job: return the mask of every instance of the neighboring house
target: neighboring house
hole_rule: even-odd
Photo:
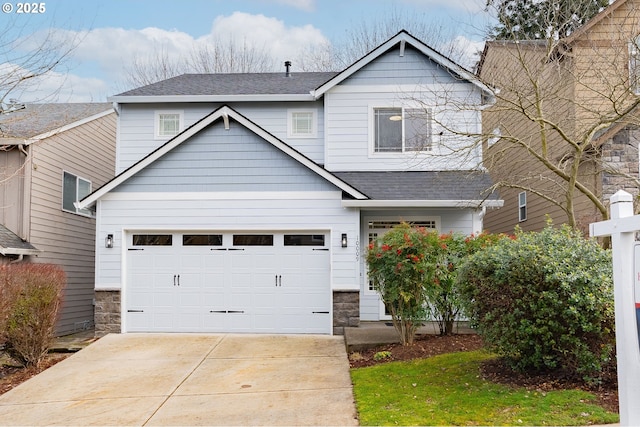
[[[512,232],[517,224],[524,230],[537,231],[544,227],[549,216],[556,225],[569,221],[564,209],[572,203],[576,209],[576,226],[587,231],[589,223],[601,220],[603,213],[592,201],[578,191],[570,198],[562,190],[568,183],[550,172],[537,156],[570,176],[578,146],[581,151],[580,182],[606,207],[610,196],[621,188],[638,195],[638,107],[640,90],[640,2],[631,0],[617,0],[565,39],[555,40],[551,48],[547,40],[531,41],[487,41],[477,73],[481,79],[499,90],[496,103],[483,112],[483,128],[487,137],[484,146],[484,162],[495,184],[507,184],[498,188],[505,207],[487,212],[485,226],[489,232]],[[561,203],[561,207],[548,199]]]
[[[67,277],[61,314],[55,332],[60,335],[93,327],[94,321],[95,233],[95,218],[91,211],[76,208],[74,203],[105,183],[114,176],[116,119],[112,103],[63,103],[59,104],[27,104],[0,116],[0,263],[20,262],[51,263],[63,268]]]
[[[96,335],[112,332],[162,332],[342,333],[345,326],[357,326],[360,320],[388,319],[379,297],[368,282],[364,257],[368,242],[402,220],[440,231],[481,232],[484,207],[501,205],[496,195],[484,193],[492,184],[480,166],[480,150],[450,151],[469,143],[440,126],[444,123],[478,133],[481,117],[476,113],[489,89],[468,72],[407,33],[401,32],[340,73],[292,73],[288,62],[282,73],[232,74],[187,74],[113,96],[118,113],[117,177],[78,203],[80,209],[95,209],[97,217],[96,276]],[[471,110],[450,112],[441,103],[445,92],[468,101]]]

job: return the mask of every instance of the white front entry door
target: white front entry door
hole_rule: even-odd
[[[330,314],[331,299],[330,282],[330,259],[328,235],[316,232],[304,233],[251,233],[133,233],[128,236],[130,246],[127,251],[127,278],[125,304],[126,332],[236,332],[267,333],[331,333],[332,325]]]

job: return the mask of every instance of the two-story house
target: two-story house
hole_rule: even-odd
[[[621,188],[638,195],[638,122],[637,106],[640,102],[640,2],[633,0],[617,0],[565,39],[511,41],[499,40],[487,42],[478,70],[481,79],[499,90],[495,103],[483,111],[483,127],[486,138],[484,149],[484,163],[504,200],[504,208],[488,211],[484,226],[491,232],[512,232],[517,224],[524,230],[537,231],[544,227],[549,216],[555,224],[570,223],[586,231],[588,224],[607,215],[609,197]]]
[[[0,116],[0,227],[0,263],[28,262],[57,264],[65,271],[67,279],[60,316],[56,326],[56,333],[62,335],[93,327],[94,320],[95,236],[96,219],[89,210],[75,208],[74,203],[105,183],[114,176],[115,162],[116,116],[111,103],[18,104]]]
[[[281,73],[235,74],[187,74],[112,96],[118,113],[117,177],[78,203],[79,209],[95,209],[98,223],[96,254],[96,333],[146,331],[286,333],[342,333],[344,326],[357,326],[360,320],[379,320],[387,317],[380,299],[368,282],[364,257],[368,242],[402,221],[447,232],[480,233],[486,206],[500,206],[497,195],[484,193],[492,184],[481,169],[479,149],[466,150],[464,154],[451,148],[468,146],[468,141],[448,131],[451,125],[477,134],[480,124],[478,109],[490,91],[470,73],[403,30],[342,72],[294,73],[288,61]],[[448,110],[439,99],[444,92],[469,102],[470,111]]]

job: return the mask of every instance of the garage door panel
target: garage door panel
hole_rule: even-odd
[[[236,242],[245,246],[221,246],[221,241],[231,245],[231,239],[217,241],[214,247],[201,245],[183,246],[186,241],[177,233],[173,233],[173,246],[150,247],[128,253],[127,308],[141,308],[145,313],[127,313],[127,331],[154,331],[280,333],[330,333],[330,255],[328,250],[309,245],[323,244],[326,239],[316,233],[312,238],[295,236],[298,241],[288,246],[282,246],[282,234],[276,233],[271,238],[244,236]]]

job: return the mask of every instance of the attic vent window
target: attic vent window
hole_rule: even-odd
[[[183,128],[183,115],[182,111],[156,111],[155,120],[155,137],[161,139],[171,138],[181,132]]]
[[[288,112],[288,138],[315,138],[317,134],[316,129],[317,129],[316,118],[316,110],[310,109],[290,109]]]

